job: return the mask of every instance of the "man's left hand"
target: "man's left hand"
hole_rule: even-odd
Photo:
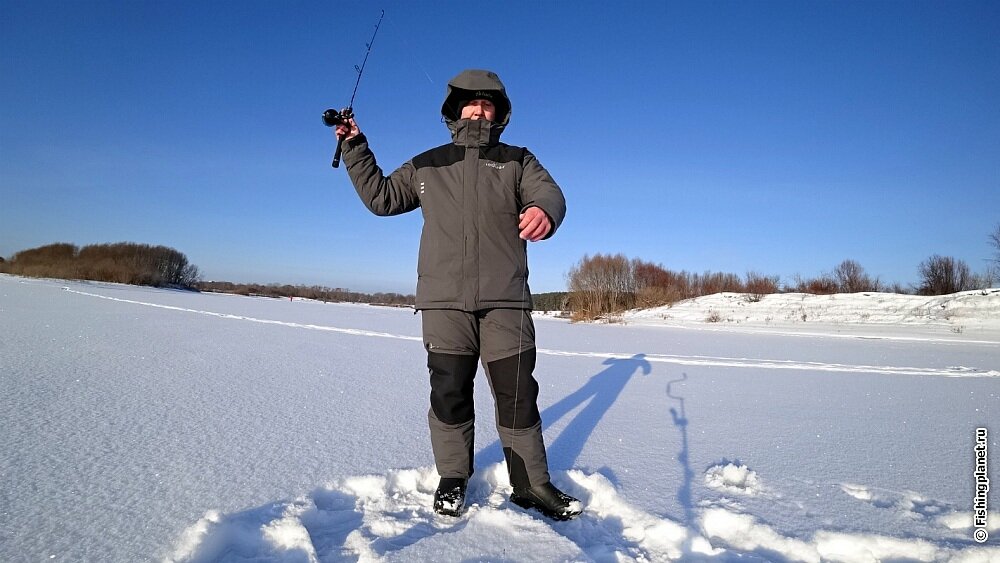
[[[528,241],[535,242],[544,238],[551,231],[551,222],[546,213],[538,207],[528,207],[520,216],[520,221],[519,225],[520,233],[520,238]]]

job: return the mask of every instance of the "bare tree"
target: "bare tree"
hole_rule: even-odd
[[[921,283],[917,292],[924,295],[945,295],[975,289],[975,280],[968,265],[964,261],[938,255],[934,255],[921,263],[918,268],[921,279]]]
[[[780,278],[777,276],[767,276],[753,271],[749,271],[746,276],[745,288],[747,296],[746,299],[750,302],[758,302],[762,300],[765,295],[773,294],[778,292]]]
[[[1000,223],[998,223],[989,237],[990,244],[994,250],[994,255],[991,260],[995,266],[1000,267]]]
[[[880,287],[878,280],[870,277],[859,263],[853,260],[844,260],[841,264],[836,267],[834,271],[834,276],[838,284],[840,292],[847,293],[872,292],[879,291]]]
[[[581,320],[594,318],[611,313],[618,313],[634,306],[636,291],[633,263],[622,254],[612,255],[597,254],[592,257],[587,255],[577,264],[573,266],[567,275],[574,318]]]
[[[685,273],[679,273],[666,269],[662,265],[645,262],[640,259],[633,259],[633,268],[637,293],[636,300],[637,307],[648,308],[671,304],[691,296],[690,279]]]
[[[803,278],[797,275],[795,277],[795,284],[789,288],[794,292],[816,295],[830,295],[838,293],[840,289],[838,281],[828,274],[823,274],[816,278]]]

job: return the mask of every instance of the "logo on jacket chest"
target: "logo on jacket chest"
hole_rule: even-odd
[[[485,165],[492,168],[499,170],[503,170],[507,165],[505,162],[505,164],[501,164],[496,162],[490,161],[485,161]]]

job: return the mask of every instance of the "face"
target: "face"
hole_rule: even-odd
[[[461,118],[465,119],[494,121],[496,111],[494,105],[491,101],[483,99],[477,99],[471,101],[464,106],[461,111]]]

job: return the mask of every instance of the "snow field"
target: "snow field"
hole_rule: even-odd
[[[910,328],[895,326],[875,339],[702,330],[627,325],[597,326],[538,320],[540,403],[554,482],[587,504],[583,516],[571,522],[552,522],[512,505],[494,429],[488,387],[477,378],[477,456],[468,512],[456,520],[429,511],[436,479],[426,435],[426,370],[419,340],[419,318],[405,310],[258,299],[0,276],[0,427],[0,561],[669,561],[1000,561],[995,536],[983,547],[971,541],[971,430],[1000,419],[997,346],[967,332],[914,339]],[[1000,515],[991,514],[990,529],[995,532]],[[992,452],[1000,431],[991,429]]]

